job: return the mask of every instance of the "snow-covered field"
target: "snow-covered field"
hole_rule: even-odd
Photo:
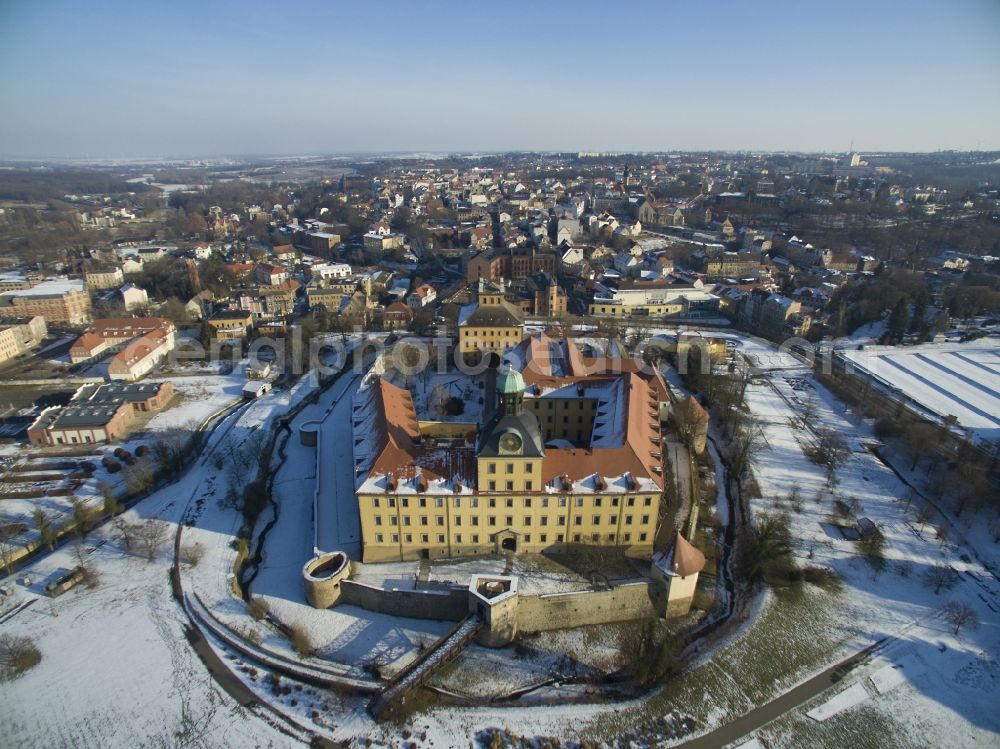
[[[374,724],[365,714],[363,699],[291,686],[291,694],[276,697],[240,658],[213,643],[248,688],[302,725],[338,741],[418,749],[470,745],[484,728],[507,727],[516,734],[601,742],[674,713],[691,714],[708,730],[732,720],[878,639],[888,638],[872,660],[849,674],[842,683],[756,732],[761,745],[770,747],[915,746],[996,746],[1000,723],[995,709],[1000,688],[1000,586],[976,559],[994,551],[969,548],[955,536],[942,543],[912,518],[903,484],[864,447],[874,440],[869,424],[856,420],[796,359],[752,339],[735,339],[762,373],[747,391],[750,408],[761,420],[767,445],[754,459],[754,473],[764,498],[754,501],[754,512],[788,512],[800,564],[832,567],[844,584],[839,593],[808,586],[765,594],[741,634],[704,657],[687,672],[647,698],[618,704],[429,709],[404,726]],[[126,554],[104,528],[88,538],[90,564],[102,578],[96,590],[81,586],[55,600],[39,595],[47,579],[77,563],[69,546],[37,562],[27,571],[31,586],[15,585],[13,599],[0,604],[0,632],[33,635],[43,655],[42,663],[14,682],[0,684],[0,746],[292,746],[303,742],[275,729],[275,719],[259,708],[241,708],[217,686],[184,638],[185,615],[169,594],[166,547],[154,563]],[[257,529],[271,525],[251,592],[264,597],[276,619],[307,626],[321,662],[362,679],[370,658],[398,669],[450,626],[448,622],[400,620],[346,607],[320,612],[305,605],[300,566],[313,552],[312,506],[317,474],[314,449],[299,445],[297,426],[304,421],[334,416],[348,385],[331,388],[293,420],[273,482],[277,514],[267,509]],[[204,553],[197,565],[183,567],[184,589],[198,594],[224,624],[239,632],[256,632],[265,648],[290,656],[289,644],[272,626],[252,620],[229,583],[240,516],[217,502],[240,475],[228,465],[311,390],[307,383],[295,390],[272,393],[229,416],[211,435],[204,456],[180,481],[141,502],[129,515],[186,522],[181,545],[199,545]],[[854,497],[886,536],[887,568],[879,574],[826,522],[833,506],[823,470],[807,460],[801,447],[811,438],[807,429],[790,424],[804,398],[818,403],[812,426],[828,425],[846,434],[855,452],[838,473],[837,496]],[[440,682],[484,693],[476,681],[493,679],[512,688],[530,685],[571,651],[600,669],[615,666],[612,638],[553,632],[531,644],[539,653],[511,661],[502,673],[495,651],[471,648],[463,674],[457,661]],[[973,605],[983,625],[955,634],[941,615],[941,604],[953,598]],[[940,562],[961,575],[956,587],[937,596],[923,580],[924,571]],[[362,576],[415,576],[414,565],[361,567]],[[463,578],[463,566],[446,564],[429,568],[431,580]],[[541,577],[531,583],[543,591],[550,581]],[[10,616],[15,607],[34,598],[32,605]]]
[[[907,507],[907,488],[864,445],[875,441],[870,425],[845,412],[843,405],[797,364],[788,368],[779,363],[771,365],[762,383],[751,385],[747,393],[750,410],[760,419],[767,445],[754,460],[753,470],[764,498],[754,503],[754,512],[786,512],[790,518],[800,565],[826,566],[836,571],[844,584],[840,594],[823,594],[828,606],[815,638],[829,642],[827,662],[849,655],[883,637],[888,638],[875,661],[852,673],[844,683],[851,693],[818,712],[830,713],[824,721],[808,727],[794,716],[761,732],[769,746],[801,746],[806,735],[814,746],[839,746],[839,730],[859,717],[848,705],[865,690],[864,709],[892,728],[898,746],[970,746],[996,744],[1000,726],[994,690],[1000,686],[1000,668],[995,655],[1000,649],[1000,585],[979,561],[971,561],[966,547],[936,540],[931,526],[923,527],[914,519],[915,506]],[[834,428],[847,437],[855,452],[837,472],[839,483],[831,492],[822,469],[808,461],[801,448],[812,438],[807,428],[791,427],[791,420],[807,398],[816,403],[818,411],[809,426]],[[876,573],[851,541],[843,539],[828,523],[834,497],[859,499],[860,514],[876,522],[886,539],[886,570]],[[942,616],[942,604],[955,598],[974,607],[983,625],[978,629],[963,629],[957,637]],[[935,594],[923,577],[936,563],[950,566],[961,578],[954,589]],[[911,663],[889,679],[885,667]],[[747,341],[740,348],[754,357],[758,344]],[[825,704],[832,696],[827,694],[806,709]],[[882,693],[872,682],[890,685]],[[789,500],[794,491],[801,505]]]
[[[841,353],[861,370],[893,390],[899,392],[939,418],[952,417],[982,440],[994,441],[1000,437],[1000,341],[983,339],[973,343],[959,344],[931,344],[908,347],[873,346],[858,350],[845,350]]]

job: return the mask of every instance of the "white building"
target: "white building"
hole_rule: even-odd
[[[132,311],[148,307],[149,303],[147,292],[143,289],[131,284],[127,284],[118,291],[122,297],[126,311]]]

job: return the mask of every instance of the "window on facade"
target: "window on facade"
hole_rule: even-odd
[[[487,472],[490,474],[495,474],[496,472],[496,463],[488,463],[487,468]]]
[[[635,505],[635,498],[630,496],[627,500],[627,506],[632,507]]]
[[[565,497],[560,497],[558,501],[558,506],[561,507],[566,507],[567,503],[567,498]]]
[[[639,534],[639,540],[644,543],[647,539],[647,533],[644,532]]]
[[[507,498],[505,501],[506,507],[511,508],[513,507],[513,502],[514,502],[513,498]]]
[[[641,521],[644,525],[649,523],[649,515],[643,515]]]
[[[625,524],[627,525],[631,525],[632,523],[633,517],[630,515],[626,515],[625,518]]]
[[[513,491],[514,489],[514,482],[512,481],[506,481],[506,490],[509,491]]]
[[[533,471],[533,464],[529,462],[525,464],[525,472],[528,473],[532,473]]]
[[[582,535],[578,533],[576,535],[575,533],[573,538],[574,542],[579,543],[582,541]]]
[[[474,526],[478,526],[479,524],[479,520],[478,516],[473,516],[472,519],[472,525]]]
[[[488,487],[489,491],[495,491],[496,489],[496,481],[492,480],[491,479],[488,483]],[[492,499],[491,502],[493,501]]]
[[[548,523],[548,516],[544,514],[541,518],[541,522],[540,520],[542,526],[546,526]]]
[[[614,533],[611,533],[607,534],[607,541],[610,542],[614,542],[615,538],[615,534]]]
[[[593,518],[593,524],[595,525],[599,525],[600,523],[600,515],[594,515]]]
[[[427,516],[421,516],[420,519],[420,525],[425,526],[429,525],[428,524],[428,520]]]
[[[442,534],[438,534],[437,537],[437,542],[441,544],[445,543],[445,536]]]
[[[427,507],[427,503],[426,498],[422,497],[420,498],[419,499],[419,507],[421,508],[425,508]]]
[[[403,508],[407,508],[409,504],[408,500],[409,499],[405,497],[401,499],[401,505]]]
[[[549,501],[548,497],[543,497],[541,500],[542,506],[543,508],[547,508],[549,505]]]
[[[653,498],[648,496],[644,498],[644,506],[648,507],[651,506]]]
[[[530,526],[532,522],[532,518],[530,516],[526,516],[524,519],[524,525],[526,526]]]
[[[390,516],[390,524],[393,525],[398,525],[398,521],[396,516]]]
[[[479,543],[479,535],[477,534],[473,534],[472,539],[472,543]]]
[[[578,507],[582,507],[583,505],[583,497],[576,497],[575,500],[575,506]]]
[[[470,504],[472,508],[478,508],[478,498],[474,497],[473,496],[470,500]]]
[[[559,516],[558,519],[558,525],[562,526],[565,525],[565,520],[566,520],[565,516]]]
[[[506,516],[505,519],[506,526],[510,527],[511,526],[513,525],[513,516]]]
[[[507,463],[505,466],[505,473],[509,475],[514,473],[514,464],[512,463]]]
[[[412,534],[408,533],[404,535],[404,542],[407,543],[412,543]]]
[[[582,525],[582,516],[578,515],[574,517],[574,525],[578,525],[576,526]]]
[[[602,498],[599,496],[594,498],[594,506],[597,507],[601,507],[602,505]]]
[[[612,505],[613,507],[617,507],[619,506],[620,498],[618,497],[612,497]]]
[[[442,508],[444,505],[444,498],[442,497],[436,497],[435,500],[435,507],[438,508]]]
[[[381,526],[382,524],[382,517],[378,515],[377,514],[374,518],[375,525],[377,526]]]
[[[372,499],[373,507],[378,508],[380,505],[380,501],[378,497],[376,497]]]
[[[398,543],[399,541],[399,535],[397,534],[393,534],[391,535],[392,543]]]
[[[427,534],[421,534],[421,543],[429,543],[429,535]]]
[[[375,539],[378,544],[384,543],[384,538],[383,534],[376,534]]]
[[[453,507],[456,509],[460,508],[460,498],[456,496],[453,500]]]
[[[388,501],[388,505],[391,509],[396,507],[396,503],[395,498],[389,496]]]
[[[488,521],[488,525],[492,526],[496,526],[496,517],[494,516],[489,516]]]
[[[462,543],[462,535],[458,533],[455,537],[455,541],[458,545]]]
[[[444,526],[445,524],[445,517],[443,516],[436,516],[436,522],[437,526]]]

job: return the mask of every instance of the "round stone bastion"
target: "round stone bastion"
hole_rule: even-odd
[[[344,552],[331,552],[321,554],[308,561],[303,568],[303,574],[306,597],[309,604],[315,608],[326,609],[337,603],[341,595],[341,582],[349,577],[351,569],[350,559]]]
[[[303,423],[299,428],[300,444],[304,446],[312,447],[316,447],[318,443],[318,438],[321,422],[314,420]]]

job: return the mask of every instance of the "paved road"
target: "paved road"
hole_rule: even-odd
[[[687,749],[716,749],[738,740],[777,719],[841,681],[845,675],[868,658],[874,649],[880,645],[881,641],[855,654],[788,691],[771,701],[762,705],[737,719],[701,736],[679,745]]]

